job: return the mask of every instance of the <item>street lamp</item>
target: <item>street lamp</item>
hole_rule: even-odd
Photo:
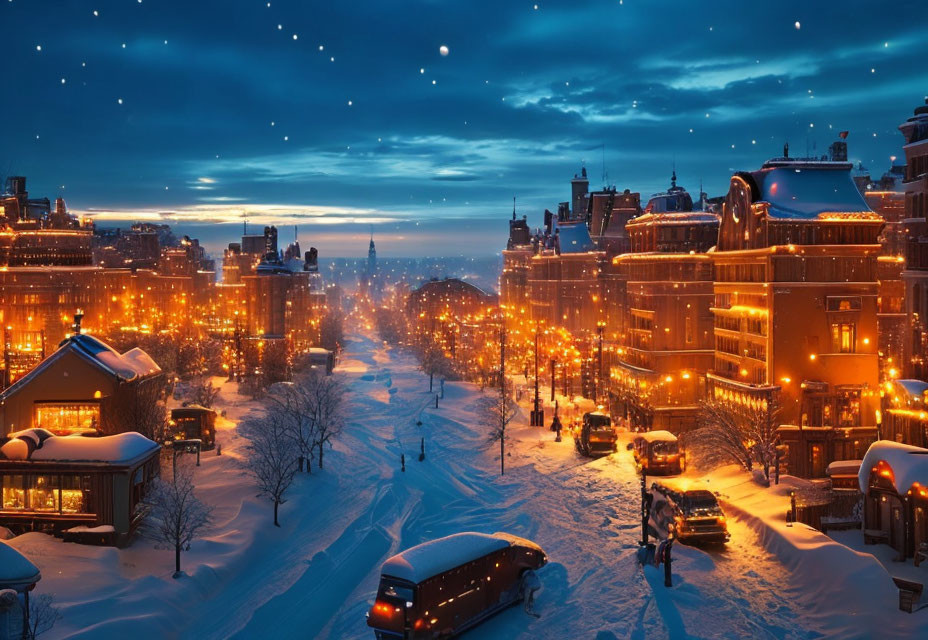
[[[534,407],[530,417],[530,426],[543,426],[544,422],[544,411],[540,408],[539,387],[538,350],[538,345],[540,329],[538,322],[535,322],[534,352]]]

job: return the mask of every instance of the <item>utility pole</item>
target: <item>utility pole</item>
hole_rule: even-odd
[[[556,360],[552,358],[550,362],[551,372],[551,383],[550,398],[551,402],[555,402],[555,386],[556,364]]]
[[[594,404],[597,400],[597,378],[599,381],[599,387],[602,387],[603,395],[605,395],[605,385],[603,381],[603,344],[604,324],[601,320],[597,325],[598,337],[598,370],[594,376]]]

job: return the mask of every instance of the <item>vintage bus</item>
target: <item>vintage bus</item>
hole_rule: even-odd
[[[649,533],[660,539],[666,539],[672,530],[677,540],[686,543],[726,543],[730,536],[727,530],[726,518],[714,494],[703,487],[691,486],[684,489],[661,483],[652,483],[650,490],[652,498],[649,520]]]
[[[451,637],[472,627],[505,608],[521,600],[526,576],[546,564],[546,555],[538,545],[528,540],[505,533],[488,534],[464,532],[420,544],[390,558],[382,565],[380,582],[375,602],[368,614],[367,624],[374,629],[377,640],[440,638]]]
[[[579,453],[588,457],[594,457],[608,455],[616,451],[617,434],[609,416],[603,413],[596,412],[584,413],[581,430],[575,437],[575,445]]]
[[[632,451],[636,461],[645,475],[672,475],[682,473],[685,469],[685,453],[680,449],[677,437],[668,431],[651,431],[637,434],[627,448]]]

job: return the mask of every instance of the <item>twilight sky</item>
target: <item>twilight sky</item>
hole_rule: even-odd
[[[711,196],[725,192],[732,171],[756,168],[789,141],[794,154],[822,153],[840,130],[849,130],[850,156],[880,175],[901,151],[897,127],[925,97],[928,27],[922,1],[898,0],[884,10],[871,0],[779,2],[632,0],[270,0],[0,0],[0,56],[5,95],[0,111],[5,130],[0,151],[0,175],[26,174],[34,197],[63,195],[74,211],[104,210],[99,219],[164,219],[201,238],[213,252],[240,234],[243,212],[253,224],[300,225],[300,242],[316,244],[324,256],[362,256],[372,224],[381,255],[490,255],[503,247],[514,194],[533,225],[540,223],[540,212],[569,197],[569,179],[585,160],[594,188],[602,183],[603,144],[607,182],[648,195],[667,186],[674,161],[681,184],[697,194],[701,179]]]

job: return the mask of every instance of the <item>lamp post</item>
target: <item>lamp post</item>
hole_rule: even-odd
[[[550,361],[551,375],[551,381],[550,398],[551,402],[555,402],[555,387],[556,365],[556,360],[552,358]]]
[[[530,417],[530,426],[543,426],[544,422],[544,412],[540,408],[539,385],[538,347],[540,328],[537,321],[535,326],[534,347],[534,399],[533,410]]]
[[[597,401],[597,379],[599,382],[599,386],[604,387],[602,382],[603,376],[603,337],[605,324],[602,320],[597,323],[598,341],[598,365],[597,370],[594,376],[593,399],[595,404]],[[603,388],[603,395],[605,395],[605,389]]]

